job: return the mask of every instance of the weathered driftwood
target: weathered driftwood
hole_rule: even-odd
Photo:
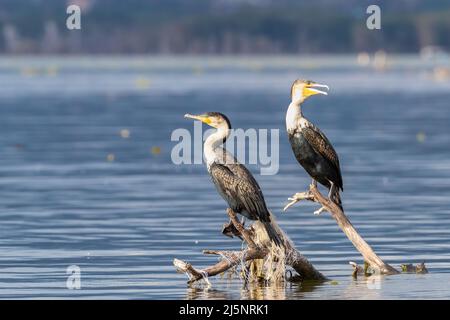
[[[373,250],[365,240],[361,237],[342,210],[333,202],[321,194],[316,185],[312,184],[311,183],[309,191],[298,193],[289,198],[290,202],[285,206],[284,210],[287,210],[289,207],[302,200],[307,200],[318,203],[322,206],[322,207],[314,213],[319,214],[324,211],[328,211],[336,221],[338,225],[355,247],[361,254],[366,262],[373,268],[377,270],[382,274],[396,274],[400,272],[383,261]]]
[[[203,254],[218,255],[222,257],[220,261],[214,265],[201,269],[194,268],[190,263],[178,259],[174,259],[173,264],[179,272],[186,273],[189,277],[188,285],[201,279],[205,279],[209,283],[208,277],[219,275],[236,266],[249,261],[257,259],[263,259],[269,254],[270,248],[259,241],[257,241],[255,228],[262,228],[255,223],[250,230],[245,228],[238,220],[235,213],[230,208],[227,211],[232,223],[238,231],[243,239],[247,243],[247,248],[241,251],[204,250]],[[302,255],[296,250],[289,239],[287,239],[284,233],[280,231],[279,235],[285,244],[286,259],[285,264],[292,267],[299,275],[302,280],[317,280],[321,281],[326,280],[326,277],[316,270],[312,264]]]
[[[421,263],[416,265],[410,264],[402,264],[401,267],[402,272],[409,273],[425,274],[428,273],[428,270],[425,265],[425,261]]]

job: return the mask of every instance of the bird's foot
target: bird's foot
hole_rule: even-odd
[[[283,209],[283,211],[285,211],[296,203],[303,200],[312,200],[313,198],[311,192],[308,191],[304,192],[300,192],[293,195],[293,196],[287,199],[290,201]]]
[[[321,207],[321,208],[315,211],[314,210],[314,215],[319,215],[323,212],[328,210],[324,207]]]
[[[222,230],[222,234],[231,238],[232,238],[235,236],[241,239],[242,239],[242,235],[241,234],[237,229],[232,222],[231,220],[229,223],[225,223],[223,226]]]

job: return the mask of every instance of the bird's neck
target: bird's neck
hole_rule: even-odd
[[[230,132],[229,128],[218,128],[218,130],[209,136],[206,140],[204,144],[204,154],[207,164],[209,165],[215,161],[217,156],[216,149],[224,143],[228,137],[230,133]]]
[[[287,111],[286,116],[286,127],[288,131],[296,129],[298,126],[299,120],[303,117],[301,107],[301,102],[299,101],[295,101],[293,100],[290,104]]]

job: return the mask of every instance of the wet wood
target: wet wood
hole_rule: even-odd
[[[217,263],[211,266],[201,269],[195,268],[189,263],[178,259],[174,259],[173,263],[175,267],[179,272],[186,273],[189,277],[188,285],[203,279],[209,284],[208,278],[221,274],[234,267],[242,263],[257,259],[264,259],[268,253],[269,248],[258,243],[255,239],[256,230],[247,230],[238,220],[235,212],[228,208],[227,212],[234,226],[239,232],[247,245],[246,249],[239,251],[204,250],[203,253],[209,255],[218,255],[223,258]],[[278,234],[285,244],[286,258],[286,265],[291,266],[295,271],[299,273],[299,277],[303,280],[314,280],[323,281],[327,278],[319,272],[301,253],[297,251],[290,240],[285,238],[283,232]],[[255,224],[252,228],[259,228]]]
[[[321,204],[323,211],[328,211],[335,220],[340,228],[356,248],[361,254],[366,262],[373,268],[383,274],[397,274],[400,272],[383,261],[373,250],[369,244],[362,238],[343,211],[333,202],[321,194],[316,185],[311,184],[309,191],[295,194],[292,198],[288,199],[292,201],[285,207],[286,211],[289,207],[298,202],[304,200],[312,201]]]

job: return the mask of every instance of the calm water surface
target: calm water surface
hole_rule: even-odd
[[[353,57],[329,57],[325,59],[154,59],[142,58],[14,59],[2,58],[0,62],[0,298],[227,299],[335,299],[450,298],[450,82],[444,79],[434,80],[431,65],[412,58],[395,58],[383,73],[355,65]],[[173,258],[188,260],[199,267],[215,263],[217,258],[202,255],[201,249],[238,249],[241,242],[222,237],[219,230],[226,219],[224,202],[216,193],[203,165],[173,165],[171,159],[171,132],[178,127],[193,130],[192,122],[182,118],[185,113],[198,113],[206,111],[220,111],[228,115],[234,127],[280,129],[280,170],[276,176],[259,176],[259,166],[250,166],[263,189],[267,202],[281,225],[298,247],[332,282],[264,288],[244,288],[240,280],[213,279],[211,289],[200,284],[192,288],[187,287],[185,275],[176,273],[172,265]],[[346,211],[353,223],[378,254],[394,266],[425,261],[430,273],[425,275],[405,274],[366,280],[352,280],[348,261],[363,261],[329,215],[313,216],[316,205],[303,203],[281,214],[288,196],[307,187],[310,180],[294,159],[284,129],[284,118],[289,99],[289,84],[297,77],[308,78],[330,85],[330,96],[309,100],[303,112],[326,132],[340,156],[345,188],[343,199]],[[66,290],[66,267],[77,264],[81,269],[81,290]]]

